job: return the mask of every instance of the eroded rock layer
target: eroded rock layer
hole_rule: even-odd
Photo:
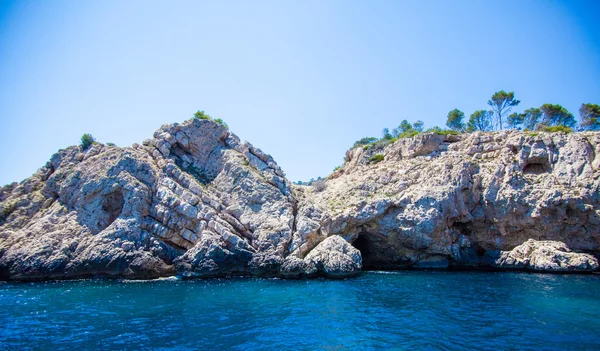
[[[314,212],[326,213],[321,231],[342,236],[359,248],[366,268],[439,267],[458,266],[494,266],[487,257],[511,250],[529,239],[564,242],[571,250],[598,253],[600,241],[600,195],[598,191],[600,175],[600,133],[525,133],[512,130],[493,133],[475,133],[458,136],[427,134],[400,140],[382,149],[356,148],[347,152],[347,163],[329,178],[326,189],[321,192],[308,192]],[[374,164],[372,156],[383,155],[383,161]]]
[[[293,186],[272,158],[228,131],[224,126],[208,120],[196,120],[161,127],[151,139],[127,148],[97,144],[84,151],[77,145],[58,152],[36,174],[20,183],[6,186],[0,189],[0,277],[4,279],[37,279],[70,278],[100,275],[139,278],[179,275],[190,277],[245,275],[296,277],[317,276],[344,277],[356,274],[363,268],[374,269],[468,267],[491,267],[553,271],[597,271],[598,261],[593,255],[577,256],[579,252],[599,253],[600,204],[599,199],[600,133],[563,134],[506,132],[469,134],[461,136],[426,134],[400,140],[385,147],[361,147],[348,151],[346,164],[319,187]],[[551,249],[513,251],[530,239],[560,242]],[[378,153],[384,160],[376,163]]]

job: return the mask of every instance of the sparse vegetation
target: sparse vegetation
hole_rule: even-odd
[[[413,129],[405,131],[398,135],[397,139],[407,138],[412,137],[416,135],[420,134],[420,132],[416,130]]]
[[[420,120],[418,120],[414,123],[413,124],[413,129],[418,132],[421,133],[423,132],[424,126],[424,122]]]
[[[550,104],[543,104],[540,108],[543,114],[543,119],[542,124],[547,127],[556,126],[562,126],[571,128],[575,126],[577,122],[574,117],[570,112],[560,105]]]
[[[425,133],[438,133],[444,130],[438,126],[433,126],[435,127],[428,128],[426,131],[425,129]]]
[[[404,138],[411,137],[420,133],[423,131],[424,123],[419,120],[412,124],[407,121],[408,120],[403,120],[398,127],[393,129],[392,134],[393,138],[398,139]]]
[[[466,129],[467,132],[480,131],[488,131],[492,130],[492,126],[491,121],[493,115],[493,111],[479,110],[472,113],[467,124]]]
[[[81,145],[82,150],[84,150],[88,149],[91,145],[95,143],[95,141],[94,137],[90,134],[86,133],[87,134],[83,134],[81,138],[81,142],[80,147]]]
[[[558,125],[556,126],[542,127],[541,130],[547,132],[552,132],[550,133],[558,132],[571,133],[572,131],[573,130],[569,127],[567,127],[562,125]]]
[[[390,133],[389,128],[384,128],[382,131],[382,136],[381,140],[390,140],[394,138],[394,136]]]
[[[580,116],[580,124],[584,130],[591,130],[595,131],[600,130],[600,105],[588,103],[589,104],[582,104],[579,110]]]
[[[373,163],[375,164],[384,160],[384,155],[382,154],[376,154],[372,156],[368,159],[369,163]]]
[[[463,133],[478,132],[488,132],[502,130],[506,127],[530,132],[529,136],[536,137],[539,133],[534,131],[570,133],[574,131],[591,130],[600,130],[600,105],[591,103],[583,104],[579,110],[580,116],[580,122],[579,127],[574,116],[566,109],[560,105],[550,104],[544,104],[538,108],[528,108],[521,113],[517,112],[511,113],[512,109],[520,105],[520,100],[515,99],[515,93],[501,90],[494,93],[487,103],[491,110],[478,110],[472,113],[468,121],[464,121],[465,113],[456,108],[450,111],[447,116],[446,124],[449,129],[443,129],[438,126],[434,126],[424,130],[424,124],[421,120],[411,124],[406,119],[401,121],[398,127],[391,129],[383,128],[381,138],[369,137],[362,138],[353,144],[352,149],[361,146],[364,151],[369,151],[368,155],[373,155],[369,158],[368,163],[377,163],[384,159],[382,154],[372,154],[381,150],[400,139],[413,137],[421,133],[435,133],[441,135],[459,135]]]
[[[382,149],[386,146],[395,142],[399,139],[412,137],[423,132],[424,124],[422,121],[417,121],[412,124],[405,120],[403,120],[397,128],[395,128],[390,132],[389,128],[384,128],[382,131],[382,137],[378,139],[374,137],[366,137],[356,141],[352,147],[352,149],[362,145],[364,151],[368,150],[371,148]]]
[[[453,130],[438,130],[440,131],[435,131],[436,134],[443,135],[460,135],[461,133],[457,131]]]
[[[220,118],[213,118],[209,115],[203,111],[199,110],[198,110],[191,119],[192,120],[196,119],[199,120],[208,120],[213,121],[223,126],[228,129],[229,129],[228,125]]]
[[[378,139],[375,137],[365,137],[355,142],[352,148],[356,148],[357,146],[364,145],[368,148],[369,144],[371,144],[377,141]]]
[[[522,124],[524,129],[533,130],[535,130],[538,126],[541,120],[542,112],[539,108],[529,108],[522,113]]]
[[[117,145],[111,142],[107,142],[106,145],[107,146],[117,146]]]
[[[514,92],[508,92],[501,90],[502,91],[495,92],[491,98],[488,102],[488,105],[492,108],[494,119],[493,121],[497,129],[502,130],[504,127],[504,119],[507,114],[509,114],[513,106],[519,106],[520,100],[516,100]]]
[[[199,110],[194,114],[193,119],[211,120],[211,117],[203,111]]]
[[[447,116],[447,120],[446,125],[451,129],[455,131],[461,131],[465,129],[465,127],[463,121],[464,116],[464,112],[461,111],[457,109],[454,109],[449,112]]]
[[[220,118],[217,118],[213,120],[215,122],[223,126],[228,129],[229,129],[228,125]]]
[[[518,129],[521,124],[523,123],[524,119],[524,115],[516,112],[511,114],[507,117],[507,126],[511,129]]]

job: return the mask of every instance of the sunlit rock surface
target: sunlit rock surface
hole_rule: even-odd
[[[0,276],[4,279],[37,279],[70,278],[101,275],[134,278],[169,276],[204,277],[239,275],[306,277],[322,275],[337,278],[355,275],[363,269],[490,267],[552,271],[592,271],[598,268],[600,216],[599,193],[600,133],[525,133],[513,131],[453,135],[423,134],[401,140],[380,149],[359,147],[348,151],[344,166],[326,179],[324,188],[292,185],[272,157],[240,139],[221,125],[207,120],[195,120],[161,127],[150,140],[124,148],[96,144],[84,151],[77,145],[58,152],[36,174],[20,183],[6,186],[0,189]],[[561,242],[541,255],[517,255],[514,249],[531,239]],[[376,154],[384,155],[381,163],[368,162]],[[586,252],[585,259],[568,255]]]

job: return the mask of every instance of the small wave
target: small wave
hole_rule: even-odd
[[[402,272],[396,271],[366,271],[366,273],[381,274],[402,274]]]
[[[150,282],[169,281],[180,281],[183,279],[179,276],[172,276],[168,277],[162,277],[151,279],[119,279],[120,282],[125,283],[146,283]]]

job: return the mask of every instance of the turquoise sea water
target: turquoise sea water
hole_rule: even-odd
[[[403,271],[399,272],[368,272],[357,278],[345,280],[292,280],[241,278],[185,281],[178,280],[130,281],[88,280],[65,282],[25,283],[0,283],[0,349],[29,349],[120,350],[124,349],[205,350],[231,349],[236,350],[343,350],[347,349],[364,350],[391,349],[402,350],[600,350],[600,275],[551,275],[516,273]]]

